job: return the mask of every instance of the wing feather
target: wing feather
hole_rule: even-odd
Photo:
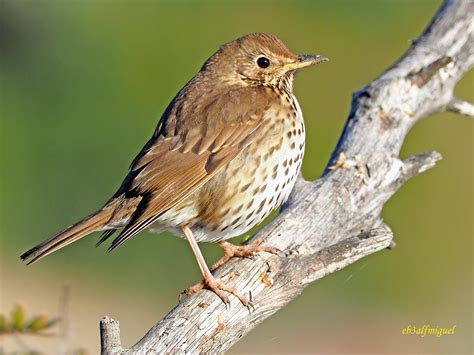
[[[111,244],[109,251],[114,249],[159,219],[162,214],[180,203],[205,184],[252,142],[266,132],[269,120],[266,114],[270,104],[268,92],[262,88],[240,88],[226,97],[220,96],[204,104],[196,103],[193,107],[206,107],[200,111],[187,110],[182,107],[178,110],[168,108],[166,112],[169,116],[162,118],[157,129],[168,126],[163,120],[173,120],[173,132],[155,132],[154,136],[134,161],[129,176],[133,176],[123,181],[128,185],[121,187],[122,192],[142,195],[143,199],[127,225]]]

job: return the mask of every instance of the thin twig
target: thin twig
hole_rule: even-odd
[[[472,118],[474,118],[474,105],[468,102],[458,99],[454,97],[449,103],[447,107],[447,111],[455,113],[466,116]]]

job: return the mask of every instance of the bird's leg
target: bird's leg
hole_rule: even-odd
[[[207,288],[215,293],[225,304],[229,303],[228,297],[225,295],[224,291],[232,294],[238,298],[243,305],[248,306],[248,300],[239,294],[235,288],[224,285],[222,281],[215,279],[208,267],[196,241],[191,231],[188,226],[180,228],[186,237],[191,247],[203,276],[202,282],[183,291],[188,295],[191,295],[197,292],[203,288]]]
[[[274,247],[268,246],[260,246],[261,241],[258,240],[246,245],[237,246],[225,241],[218,243],[218,246],[222,248],[224,252],[224,256],[217,261],[211,266],[211,270],[213,271],[224,264],[233,257],[248,257],[261,252],[265,252],[275,254],[279,254],[280,250]]]

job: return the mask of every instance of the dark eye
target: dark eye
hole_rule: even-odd
[[[264,69],[269,67],[270,66],[270,62],[269,59],[263,56],[262,56],[257,59],[257,64],[259,67]]]

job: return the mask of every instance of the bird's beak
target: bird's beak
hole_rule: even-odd
[[[312,55],[306,54],[304,55],[299,55],[295,61],[291,63],[284,65],[284,69],[287,70],[295,70],[310,66],[312,65],[321,63],[330,60],[326,57],[321,55]]]

